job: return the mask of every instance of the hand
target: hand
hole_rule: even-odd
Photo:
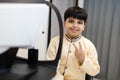
[[[85,55],[82,47],[80,41],[79,43],[79,48],[74,44],[73,44],[75,48],[75,55],[77,58],[81,66],[83,64],[85,57]]]

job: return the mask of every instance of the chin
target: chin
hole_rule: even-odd
[[[75,38],[79,36],[80,35],[73,35],[70,37]]]

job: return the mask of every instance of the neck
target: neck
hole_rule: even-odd
[[[81,35],[73,37],[69,36],[71,35],[65,34],[68,38],[72,40],[75,39],[79,38]]]
[[[81,35],[80,35],[76,37],[72,37],[67,34],[65,34],[65,35],[67,39],[68,40],[74,42],[72,41],[76,41],[81,38]]]

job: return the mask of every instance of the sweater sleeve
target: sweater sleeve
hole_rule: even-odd
[[[54,60],[56,56],[56,47],[54,39],[51,39],[50,43],[48,47],[46,56],[46,60]]]
[[[58,48],[58,41],[57,43],[58,39],[59,38],[53,38],[52,40],[51,38],[50,44],[49,44],[46,56],[47,61],[48,60],[54,60],[56,57],[57,52]],[[60,59],[59,61],[56,72],[57,72],[53,79],[54,80],[64,80],[63,77],[62,73],[61,75],[58,69],[60,65]]]
[[[98,61],[98,57],[96,49],[92,43],[92,47],[91,45],[90,48],[88,52],[86,53],[87,55],[86,54],[85,59],[83,63],[79,68],[84,71],[88,74],[92,76],[93,76],[97,75],[100,71],[100,66]]]

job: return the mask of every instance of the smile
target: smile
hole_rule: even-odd
[[[80,30],[78,29],[69,29],[73,32],[76,32]]]

